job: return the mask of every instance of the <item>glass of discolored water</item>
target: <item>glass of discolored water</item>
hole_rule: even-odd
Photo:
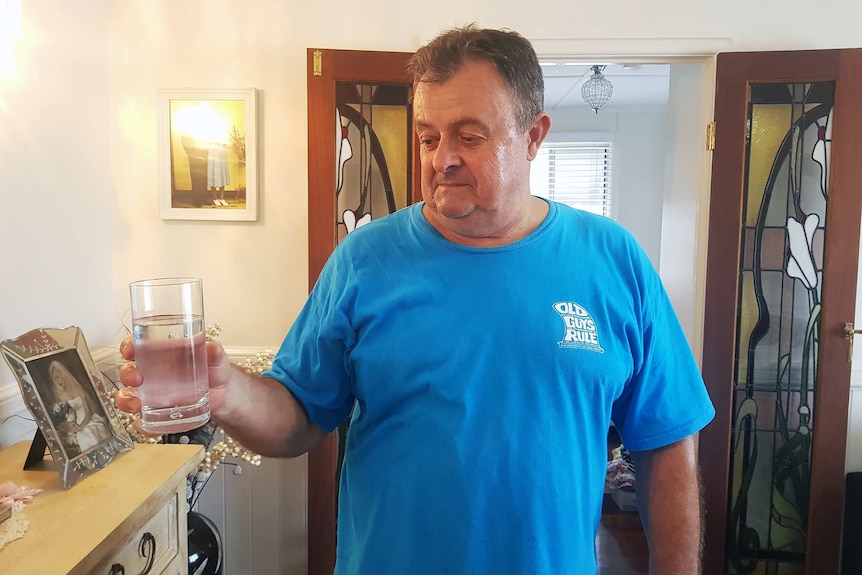
[[[179,433],[196,428],[207,422],[210,416],[209,403],[202,282],[196,278],[162,278],[137,281],[130,284],[131,306],[136,367],[143,377],[143,383],[136,391],[141,403],[141,428],[155,434]]]

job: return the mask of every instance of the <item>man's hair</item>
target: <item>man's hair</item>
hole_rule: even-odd
[[[413,76],[414,88],[420,81],[435,84],[441,84],[452,78],[466,61],[486,61],[493,64],[510,89],[516,109],[516,118],[521,129],[529,129],[538,113],[544,108],[544,84],[542,71],[531,43],[519,33],[510,30],[483,29],[474,24],[465,26],[444,31],[429,43],[419,49],[411,58],[408,64],[408,72]]]

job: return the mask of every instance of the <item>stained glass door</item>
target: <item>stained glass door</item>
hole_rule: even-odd
[[[308,49],[308,56],[309,254],[309,290],[314,285],[325,262],[339,241],[358,227],[414,202],[414,179],[418,174],[417,157],[415,153],[410,100],[412,85],[405,69],[410,53],[374,52]],[[344,424],[319,447],[308,454],[308,575],[332,575],[335,559],[338,479],[348,425]]]
[[[711,193],[703,372],[718,413],[715,420],[700,436],[707,513],[704,573],[711,574],[813,575],[839,572],[850,368],[842,324],[854,318],[862,182],[862,116],[855,108],[862,95],[862,50],[720,54],[717,61],[716,136]]]

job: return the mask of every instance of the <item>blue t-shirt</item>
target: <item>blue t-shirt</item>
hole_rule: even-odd
[[[537,230],[518,242],[495,248],[473,248],[446,241],[423,217],[419,203],[358,229],[343,240],[327,263],[307,303],[286,338],[268,375],[282,381],[304,406],[311,422],[330,432],[354,409],[340,481],[336,574],[381,575],[584,574],[596,571],[594,539],[600,519],[607,457],[607,431],[612,418],[630,451],[662,447],[699,431],[715,414],[690,349],[654,268],[630,234],[611,220],[550,202],[550,212]]]

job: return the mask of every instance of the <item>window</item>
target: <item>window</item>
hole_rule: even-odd
[[[542,146],[536,159],[532,162],[530,182],[532,194],[562,203],[586,211],[610,217],[611,207],[612,144],[608,142],[546,142]]]

